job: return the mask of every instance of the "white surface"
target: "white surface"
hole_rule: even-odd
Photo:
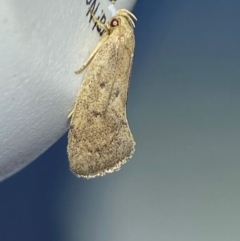
[[[89,22],[89,15],[85,16],[93,0],[84,1],[74,0],[62,1],[50,0],[36,1],[26,0],[22,1],[16,0],[0,0],[1,9],[0,14],[0,142],[0,181],[20,170],[41,154],[62,136],[68,129],[68,124],[67,116],[73,106],[83,76],[73,74],[87,58],[99,39],[99,35],[95,28],[92,32],[93,22]],[[97,0],[95,7],[99,6],[95,15],[100,16],[105,13],[108,19],[111,14],[108,10],[109,0]],[[116,9],[123,8],[131,9],[136,0],[117,0]]]
[[[108,7],[109,11],[110,11],[111,15],[112,16],[116,15],[117,11],[114,4],[110,4]]]

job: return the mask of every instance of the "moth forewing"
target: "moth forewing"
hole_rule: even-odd
[[[80,70],[88,66],[84,79],[71,116],[70,129],[68,135],[68,147],[67,147],[71,171],[79,176],[89,178],[97,176],[101,176],[119,169],[123,163],[133,156],[135,143],[129,126],[126,114],[126,109],[127,95],[132,64],[133,53],[135,45],[134,32],[133,33],[134,24],[132,19],[134,15],[125,9],[122,9],[118,11],[116,16],[111,19],[106,27],[110,30],[105,34],[85,65]]]

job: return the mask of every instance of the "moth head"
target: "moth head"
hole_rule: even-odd
[[[124,25],[125,23],[130,25],[130,26],[134,28],[135,26],[134,21],[132,20],[137,20],[135,16],[132,13],[125,9],[120,9],[119,11],[118,9],[116,16],[111,19],[108,24],[108,26],[110,31],[108,32],[112,32],[115,28],[119,26],[120,27]]]
[[[114,16],[116,17],[112,17],[110,21],[108,23],[108,34],[110,34],[116,30],[117,29],[121,29],[121,18],[118,16]]]
[[[113,18],[112,18],[109,24],[111,28],[113,28],[119,26],[119,22],[121,22],[118,20],[121,20],[116,17],[115,17]]]

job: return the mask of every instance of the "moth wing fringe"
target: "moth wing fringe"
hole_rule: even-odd
[[[99,172],[93,173],[95,174],[83,175],[77,174],[72,170],[71,170],[76,176],[80,178],[80,177],[88,179],[94,178],[100,176],[104,176],[109,173],[114,173],[112,172],[118,171],[120,170],[122,165],[126,163],[129,159],[131,159],[135,151],[135,143],[134,141],[134,145],[132,150],[129,156],[128,156],[124,159],[121,161],[117,163],[112,167],[107,169],[104,169]]]

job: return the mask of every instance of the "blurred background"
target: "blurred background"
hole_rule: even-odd
[[[96,241],[144,241],[148,240],[181,241],[240,241],[240,235],[240,110],[240,33],[239,29],[240,17],[240,4],[238,0],[203,1],[199,0],[160,0],[144,1],[138,0],[133,12],[138,18],[136,25],[136,48],[128,102],[128,118],[136,143],[136,151],[132,159],[117,172],[104,177],[88,180],[76,178],[69,170],[66,150],[67,136],[65,135],[53,146],[35,161],[24,169],[0,184],[0,241],[27,240],[44,241]]]

